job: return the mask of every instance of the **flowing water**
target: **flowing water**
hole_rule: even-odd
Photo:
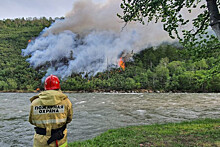
[[[220,118],[220,93],[214,94],[211,93],[207,94],[202,94],[194,93],[196,94],[178,93],[177,94],[171,93],[159,93],[161,94],[151,93],[125,94],[95,93],[86,93],[80,94],[70,93],[66,93],[73,104],[74,115],[72,121],[68,126],[68,142],[72,142],[76,140],[83,140],[92,138],[109,129],[123,127],[133,125],[138,125],[158,123],[177,122],[202,118]],[[34,127],[28,121],[30,105],[29,98],[37,93],[0,93],[0,147],[17,146],[21,147],[25,146],[29,147],[32,146],[33,142]]]

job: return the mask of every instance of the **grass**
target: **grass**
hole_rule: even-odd
[[[73,147],[124,147],[122,146],[131,147],[141,147],[139,146],[148,147],[152,146],[171,147],[193,147],[191,146],[200,147],[220,147],[220,119],[202,119],[204,120],[199,120],[177,123],[159,124],[140,126],[135,126],[117,129],[111,129],[92,139],[84,141],[78,141],[68,144],[68,146]]]

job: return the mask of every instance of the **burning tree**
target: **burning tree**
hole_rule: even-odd
[[[125,64],[122,58],[122,56],[119,60],[119,63],[118,63],[120,67],[124,70],[125,70]]]

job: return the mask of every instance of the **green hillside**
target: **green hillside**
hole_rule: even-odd
[[[103,73],[99,73],[94,77],[88,77],[82,78],[81,74],[73,74],[68,78],[62,81],[62,89],[66,91],[114,91],[112,90],[129,92],[130,91],[158,91],[167,92],[171,91],[178,92],[220,92],[220,53],[219,40],[214,42],[218,45],[214,48],[209,48],[208,45],[204,48],[198,48],[195,50],[186,49],[173,45],[163,44],[157,47],[148,48],[133,56],[134,60],[125,63],[125,70],[118,68],[112,69]],[[26,61],[27,57],[23,57],[20,50],[26,48],[29,40],[35,37],[37,37],[44,28],[49,26],[54,21],[51,19],[49,20],[45,18],[37,19],[35,18],[29,19],[0,20],[0,54],[1,58],[0,63],[0,91],[32,91],[39,87],[43,91],[43,87],[41,83],[41,79],[45,73],[37,71],[29,67],[29,63]],[[211,42],[207,42],[207,44],[214,44]]]
[[[21,49],[27,48],[28,40],[34,37],[38,36],[41,31],[46,27],[50,26],[51,22],[45,18],[39,19],[19,19],[11,20],[9,19],[0,21],[0,54],[1,58],[0,63],[0,90],[8,91],[23,90],[32,90],[41,85],[40,79],[42,78],[42,74],[40,74],[36,71],[29,67],[29,63],[26,62],[26,58],[21,55]]]

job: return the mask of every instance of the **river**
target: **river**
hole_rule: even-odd
[[[72,122],[68,126],[68,142],[72,142],[76,140],[84,140],[92,138],[109,129],[134,125],[138,125],[158,123],[177,122],[202,118],[220,118],[220,93],[195,93],[191,94],[183,93],[120,93],[116,94],[106,93],[66,93],[73,105],[74,114]],[[0,144],[1,147],[22,147],[26,146],[29,147],[33,145],[34,126],[28,122],[30,103],[29,98],[37,94],[38,93],[0,93]]]

